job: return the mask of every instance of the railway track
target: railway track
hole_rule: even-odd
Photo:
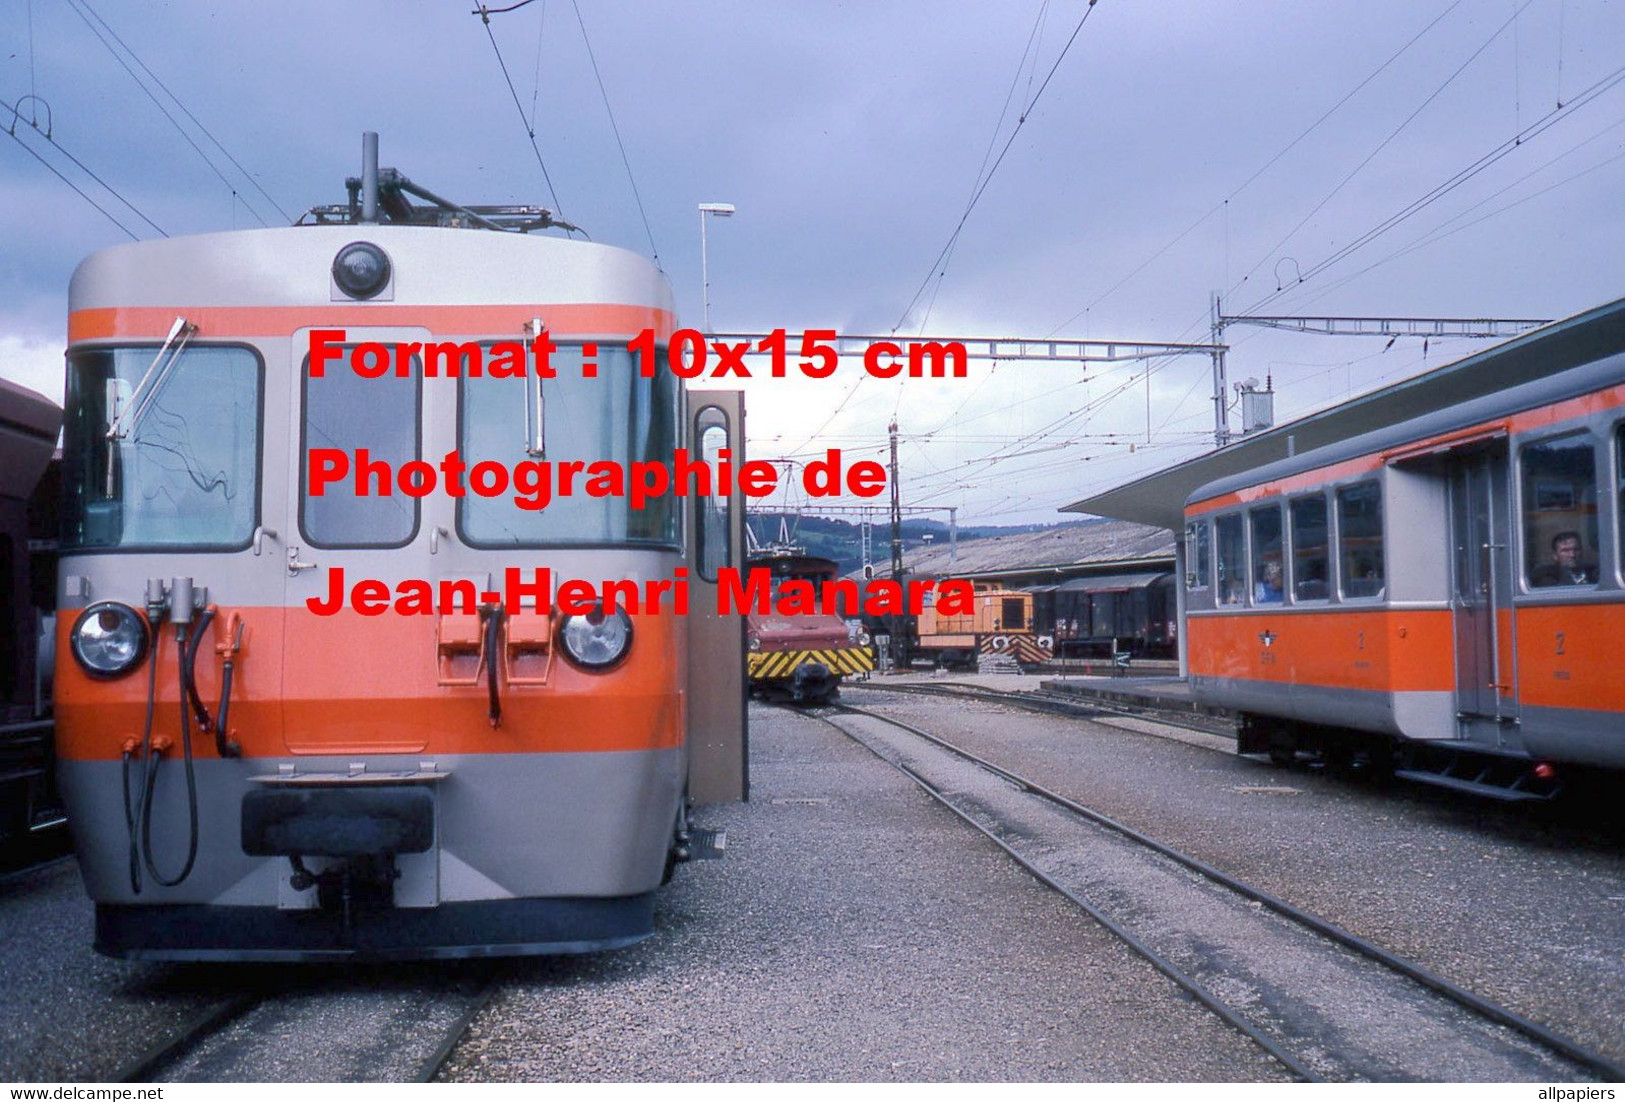
[[[325,980],[313,988],[284,987],[241,993],[202,1012],[119,1072],[115,1081],[128,1083],[178,1081],[383,1081],[432,1082],[477,1015],[487,1006],[498,988],[494,973],[487,969],[441,985],[431,981],[369,992],[341,980]]]
[[[871,681],[853,687],[866,691],[967,699],[1001,704],[1036,713],[1065,715],[1080,718],[1098,718],[1103,716],[1140,719],[1196,732],[1233,739],[1235,731],[1234,722],[1230,717],[1144,705],[1136,705],[1043,690],[1018,691],[993,689],[953,682],[933,685],[901,685],[881,684]]]
[[[869,709],[840,705],[813,714],[899,769],[939,802],[989,838],[1031,874],[1075,903],[1205,1006],[1306,1081],[1415,1079],[1568,1080],[1590,1076],[1611,1080],[1625,1078],[1623,1066],[1421,967],[930,732]],[[831,715],[856,718],[860,723],[838,723]]]

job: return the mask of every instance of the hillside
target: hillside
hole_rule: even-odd
[[[843,520],[769,512],[749,514],[748,523],[758,545],[779,541],[781,531],[788,534],[790,543],[804,548],[807,553],[833,559],[843,576],[856,571],[862,566],[862,543],[860,526]],[[1104,523],[1096,518],[1053,525],[961,526],[956,534],[960,547],[977,540],[1048,531],[1059,531],[1091,527]],[[905,558],[949,544],[949,528],[945,523],[928,519],[908,519],[901,524]],[[880,571],[890,567],[890,525],[883,517],[873,524],[871,531],[871,560]]]

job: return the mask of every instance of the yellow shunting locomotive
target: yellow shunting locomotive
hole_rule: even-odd
[[[1030,593],[1000,588],[989,588],[976,591],[973,611],[969,613],[939,613],[934,601],[929,602],[916,619],[916,639],[911,655],[929,657],[942,666],[975,667],[986,657],[996,660],[1005,656],[1023,666],[1039,665],[1049,661],[1053,653],[1053,639],[1035,634],[1033,622],[1033,598]]]

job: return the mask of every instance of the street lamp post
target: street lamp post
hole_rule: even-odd
[[[705,331],[709,334],[711,330],[709,295],[707,240],[707,214],[721,217],[731,217],[735,212],[735,205],[727,203],[701,203],[698,208],[700,213],[702,245],[702,291],[704,306],[704,319]]]

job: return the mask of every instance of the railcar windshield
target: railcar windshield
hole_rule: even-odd
[[[550,358],[558,377],[543,380],[482,377],[463,378],[460,435],[461,455],[470,468],[486,460],[509,466],[528,460],[548,461],[556,472],[562,463],[612,461],[628,471],[633,462],[664,463],[670,468],[678,436],[679,395],[676,379],[663,370],[652,379],[641,378],[631,352],[601,344],[596,354],[596,378],[583,378],[581,345],[560,345]],[[626,494],[595,497],[587,493],[588,476],[580,475],[568,495],[555,494],[543,509],[523,509],[511,495],[486,497],[470,494],[458,503],[458,525],[462,538],[471,545],[487,547],[679,543],[676,498],[662,495],[634,511]]]
[[[136,393],[158,351],[157,347],[80,349],[69,357],[64,435],[63,550],[235,549],[247,546],[257,523],[261,373],[259,357],[247,348],[190,346]]]

